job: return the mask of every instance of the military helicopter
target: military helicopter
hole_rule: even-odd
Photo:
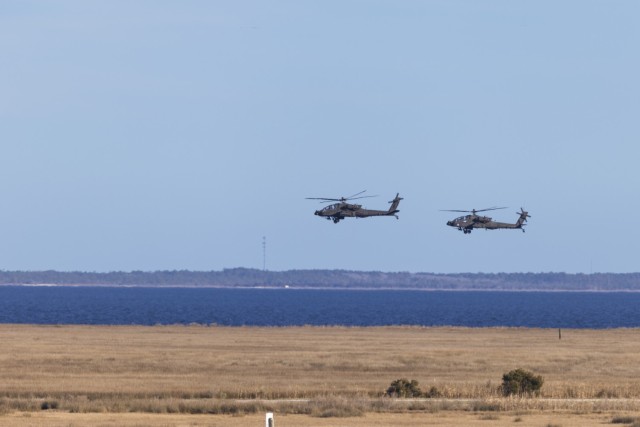
[[[320,200],[324,202],[334,201],[339,203],[332,204],[315,211],[315,215],[323,217],[336,223],[347,217],[362,218],[374,216],[394,216],[398,218],[396,214],[400,211],[396,209],[402,199],[398,193],[394,199],[390,201],[391,205],[388,210],[372,210],[361,207],[363,205],[347,203],[347,201],[373,197],[377,196],[359,196],[367,191],[365,190],[348,197],[342,197],[338,199],[334,198],[305,198],[311,200]]]
[[[483,228],[488,230],[503,229],[520,229],[524,232],[525,223],[530,216],[522,207],[520,212],[515,212],[520,216],[515,224],[498,222],[493,221],[491,217],[476,215],[479,212],[481,212],[502,209],[507,209],[504,207],[494,207],[485,209],[468,211],[464,210],[442,210],[449,212],[467,212],[472,214],[470,215],[465,215],[447,222],[447,226],[456,227],[465,234],[470,234],[474,228]]]

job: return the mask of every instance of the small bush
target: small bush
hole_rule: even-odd
[[[537,375],[537,376],[532,373],[519,368],[520,369],[513,370],[503,375],[503,381],[501,387],[502,392],[505,396],[514,395],[529,395],[538,394],[544,382],[542,376]]]
[[[483,401],[477,401],[472,403],[471,408],[474,412],[480,412],[499,411],[501,410],[501,406],[499,403]]]
[[[484,414],[479,417],[480,420],[492,421],[490,420],[499,420],[500,418],[498,415],[494,414]]]
[[[606,389],[600,389],[595,395],[596,398],[618,398],[620,397],[618,393],[614,390]]]
[[[638,418],[629,416],[617,416],[612,419],[611,423],[616,424],[632,424],[637,421],[638,421]]]
[[[41,405],[41,410],[57,409],[59,405],[57,401],[53,401],[49,402],[50,401],[43,401]]]
[[[432,386],[428,391],[424,393],[424,397],[429,398],[439,398],[443,396],[442,392],[436,387],[434,386]]]
[[[410,380],[404,379],[398,379],[392,382],[386,393],[387,396],[404,398],[411,397],[418,397],[422,396],[422,392],[417,381],[415,380]]]

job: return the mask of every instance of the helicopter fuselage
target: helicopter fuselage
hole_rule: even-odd
[[[398,218],[396,214],[400,211],[397,208],[399,203],[402,198],[397,194],[395,199],[390,202],[392,204],[389,210],[375,210],[362,208],[362,205],[343,202],[332,204],[314,212],[315,215],[323,217],[336,223],[345,218],[362,218],[378,216],[394,216]]]
[[[450,221],[446,223],[449,226],[454,227],[461,231],[465,234],[469,234],[474,228],[483,228],[487,230],[506,229],[520,229],[524,232],[523,226],[528,214],[526,211],[522,210],[518,213],[520,216],[518,220],[515,224],[493,221],[491,217],[475,215],[476,214],[462,216]]]
[[[327,218],[328,220],[332,220],[336,223],[345,218],[363,218],[375,216],[395,216],[396,211],[389,211],[365,209],[360,206],[362,205],[354,205],[346,203],[340,203],[328,206],[320,210],[315,211],[315,215]]]

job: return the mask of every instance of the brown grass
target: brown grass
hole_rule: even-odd
[[[640,410],[640,374],[638,329],[597,330],[564,330],[560,341],[556,330],[507,328],[486,329],[398,327],[364,328],[323,327],[247,328],[188,326],[125,327],[0,325],[0,420],[13,414],[92,413],[106,414],[136,412],[161,415],[182,414],[224,414],[228,416],[256,416],[268,410],[317,417],[350,417],[356,420],[371,414],[411,413],[438,414],[444,411],[466,411],[487,424],[508,420],[502,413],[560,411],[578,414],[608,413],[609,421],[618,413],[635,418]],[[541,374],[545,380],[540,399],[502,398],[498,391],[502,374],[519,367]],[[390,382],[399,378],[418,379],[423,390],[437,389],[438,398],[410,401],[381,398]],[[527,415],[516,416],[522,419],[517,425],[526,425]]]

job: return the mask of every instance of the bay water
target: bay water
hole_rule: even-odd
[[[241,326],[345,325],[352,326],[413,325],[426,326],[580,328],[593,328],[640,327],[640,293],[624,292],[526,292],[470,291],[358,290],[260,289],[101,287],[65,286],[0,286],[0,323],[40,324],[141,325],[172,324],[192,324]]]

